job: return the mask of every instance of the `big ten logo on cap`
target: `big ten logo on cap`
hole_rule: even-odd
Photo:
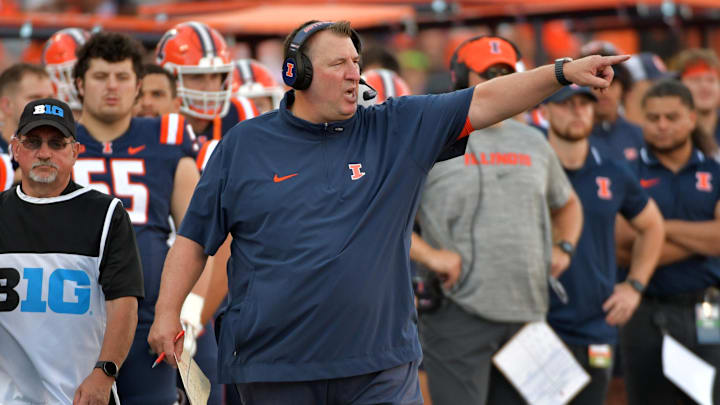
[[[48,104],[43,105],[36,105],[34,108],[33,115],[45,114],[54,115],[61,117],[64,117],[64,111],[61,107]]]

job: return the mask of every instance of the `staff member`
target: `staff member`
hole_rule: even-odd
[[[13,155],[22,169],[21,184],[0,194],[0,292],[5,297],[0,304],[0,404],[35,403],[72,404],[108,404],[112,387],[132,342],[137,322],[138,298],[143,297],[143,282],[137,245],[129,216],[118,199],[71,182],[71,172],[79,152],[73,115],[68,105],[55,99],[40,99],[26,105],[20,118],[18,135],[10,141]]]
[[[393,98],[373,108],[357,107],[360,39],[347,22],[310,22],[300,25],[286,40],[283,76],[290,87],[279,109],[236,125],[217,146],[198,185],[164,269],[154,325],[148,340],[156,351],[164,351],[170,363],[183,344],[172,340],[180,330],[179,314],[182,302],[200,273],[206,259],[232,233],[231,258],[229,263],[230,305],[220,335],[219,372],[222,383],[236,383],[245,403],[291,403],[296,404],[361,403],[421,404],[417,380],[417,363],[421,357],[410,277],[409,250],[412,225],[424,177],[440,154],[464,138],[471,128],[481,128],[521,112],[555,92],[565,80],[606,88],[613,75],[610,66],[626,57],[592,57],[572,62],[558,62],[558,80],[553,65],[500,78],[470,89],[442,95]]]
[[[572,249],[580,236],[583,219],[580,203],[548,142],[540,132],[513,119],[509,119],[469,135],[466,155],[436,164],[428,174],[417,216],[423,235],[413,234],[410,256],[443,279],[447,298],[435,311],[421,313],[419,330],[432,400],[434,405],[476,404],[474,405],[522,403],[519,393],[492,364],[492,357],[525,323],[545,320],[549,305],[548,276],[556,277],[568,268]],[[467,88],[514,72],[520,56],[514,45],[501,37],[480,36],[469,39],[458,46],[451,60],[455,89]],[[564,252],[560,246],[570,247]]]
[[[636,285],[646,285],[655,268],[664,236],[662,217],[656,205],[648,196],[632,173],[622,163],[609,159],[588,143],[588,138],[591,134],[596,97],[588,87],[568,86],[547,99],[541,107],[543,115],[549,122],[549,140],[582,204],[584,215],[583,230],[568,269],[559,278],[567,293],[567,303],[562,303],[556,294],[552,293],[548,322],[568,346],[578,361],[591,376],[591,381],[570,403],[580,405],[604,405],[611,376],[612,356],[617,344],[617,325],[622,325],[631,317],[641,299],[641,289]],[[615,219],[617,214],[622,215],[639,234],[634,242],[630,274],[624,283],[617,283],[617,269],[615,257]]]
[[[650,280],[641,303],[631,320],[621,330],[621,348],[624,361],[626,382],[630,404],[690,404],[694,402],[664,377],[661,355],[663,330],[715,367],[720,367],[720,346],[718,341],[701,342],[696,326],[703,324],[696,317],[696,305],[706,300],[707,289],[720,283],[720,176],[720,165],[700,152],[692,142],[691,133],[696,130],[697,120],[692,94],[684,85],[676,81],[660,81],[648,90],[642,102],[645,115],[644,136],[647,148],[642,150],[637,170],[640,183],[657,203],[665,219],[666,238],[661,251],[660,265]],[[720,403],[720,385],[716,377],[714,388],[714,403]],[[620,256],[629,257],[630,249],[627,244],[621,244]]]

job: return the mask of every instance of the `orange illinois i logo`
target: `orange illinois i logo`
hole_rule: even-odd
[[[612,199],[612,194],[610,190],[610,186],[611,182],[607,177],[596,177],[596,182],[598,186],[598,197],[602,199],[608,200]]]
[[[289,77],[293,77],[293,72],[294,64],[289,62],[286,62],[286,76]]]
[[[357,180],[363,177],[366,173],[361,171],[362,165],[363,164],[358,163],[354,163],[352,164],[348,164],[349,169],[352,171],[351,178],[351,180]]]
[[[696,188],[701,191],[712,192],[712,186],[711,182],[712,178],[711,174],[708,172],[696,172],[696,180],[697,178]]]

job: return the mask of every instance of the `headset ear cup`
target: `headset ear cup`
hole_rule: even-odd
[[[302,53],[298,55],[298,67],[297,71],[298,77],[293,88],[297,90],[303,90],[308,89],[312,81],[313,73],[313,69],[312,64],[310,60],[306,55]]]

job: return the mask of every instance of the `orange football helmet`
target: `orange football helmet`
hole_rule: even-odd
[[[251,59],[239,59],[234,62],[233,79],[233,94],[240,97],[244,97],[252,99],[264,97],[270,97],[272,101],[272,108],[277,109],[284,94],[284,88],[278,84],[268,69],[258,61]]]
[[[233,65],[230,59],[227,44],[219,32],[203,23],[190,21],[179,24],[165,33],[156,47],[156,63],[177,76],[178,96],[182,98],[181,112],[190,116],[205,119],[212,119],[217,116],[224,117],[228,112],[232,90],[232,73]],[[222,74],[222,84],[218,90],[195,90],[187,87],[187,75],[215,73]]]
[[[54,87],[57,98],[65,102],[74,110],[82,110],[82,104],[78,97],[76,88],[72,78],[72,72],[77,60],[76,52],[88,40],[90,36],[89,32],[79,28],[67,28],[54,33],[45,43],[42,54],[41,61],[49,75]]]
[[[359,98],[360,104],[365,106],[382,103],[391,97],[397,97],[409,95],[411,94],[409,87],[405,81],[397,74],[391,70],[383,69],[371,69],[364,72],[362,76],[367,84],[374,89],[377,93],[376,97],[370,100],[365,100],[362,94]]]

